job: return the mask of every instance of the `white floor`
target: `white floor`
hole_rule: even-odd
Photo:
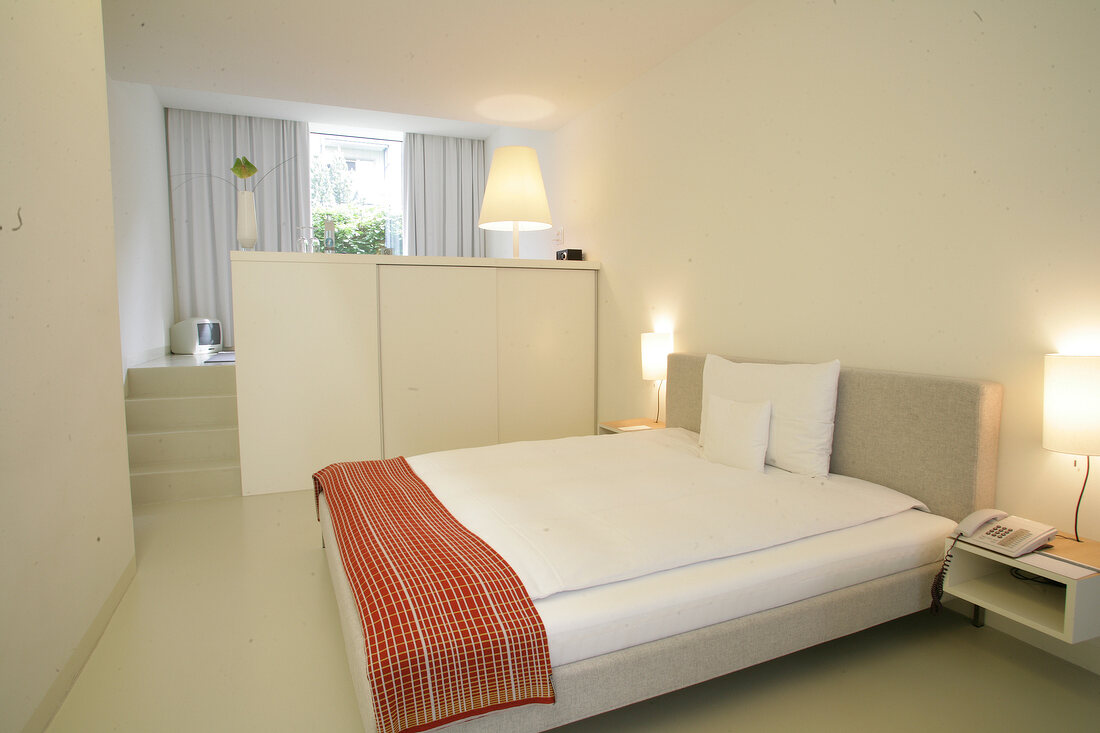
[[[340,733],[361,730],[310,491],[140,506],[135,509],[138,572],[105,634],[49,729],[50,733],[113,731],[325,731]],[[922,731],[942,726],[979,731],[1067,728],[1093,731],[1100,716],[1100,677],[989,628],[976,629],[957,614],[919,614],[696,687],[559,729],[565,733],[630,730],[637,733],[739,731]]]

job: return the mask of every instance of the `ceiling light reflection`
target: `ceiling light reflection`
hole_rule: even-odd
[[[475,105],[476,112],[480,115],[498,122],[515,123],[535,122],[547,118],[557,110],[557,106],[548,100],[533,95],[521,94],[507,94],[490,97],[482,100]]]

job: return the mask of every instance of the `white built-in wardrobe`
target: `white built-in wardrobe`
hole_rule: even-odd
[[[512,441],[592,434],[595,428],[596,323],[596,263],[551,261],[233,252],[232,263],[238,413],[242,485],[245,495],[311,488],[311,473],[335,461],[371,459]]]

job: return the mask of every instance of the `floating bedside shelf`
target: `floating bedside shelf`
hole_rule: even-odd
[[[602,435],[626,432],[633,432],[657,429],[662,429],[666,427],[665,423],[651,420],[647,418],[632,418],[623,420],[600,422],[598,428],[598,433]]]
[[[1094,548],[1081,548],[1075,541],[1056,538],[1051,549],[1041,559],[1026,555],[1019,558],[1012,558],[960,541],[955,545],[952,561],[944,583],[944,591],[978,607],[1001,615],[1066,642],[1075,643],[1100,636],[1100,573],[1092,572],[1062,558],[1077,557],[1082,549],[1090,552]],[[1012,575],[1013,568],[1047,579],[1053,583],[1034,582],[1017,578]],[[1098,543],[1086,541],[1090,546]]]

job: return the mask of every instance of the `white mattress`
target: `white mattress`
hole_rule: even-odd
[[[741,470],[703,459],[696,434],[681,428],[606,436],[583,436],[544,441],[517,442],[412,456],[408,463],[458,521],[493,547],[514,569],[533,599],[609,584],[711,560],[735,556],[865,523],[923,506],[918,500],[882,486],[841,475],[809,477],[769,467],[763,472]]]
[[[776,607],[933,562],[943,554],[943,539],[956,524],[951,520],[915,509],[904,513],[841,530],[742,555],[692,565],[598,587],[562,593],[534,601],[547,631],[552,666],[562,665]]]
[[[790,603],[932,562],[942,554],[943,539],[955,525],[951,520],[916,510],[858,526],[739,556],[701,563],[599,587],[562,593],[535,602],[547,632],[551,663],[555,667]],[[327,503],[322,493],[320,500],[322,531],[343,633],[351,677],[366,730],[374,730],[374,715],[362,626],[350,585],[344,573]]]

